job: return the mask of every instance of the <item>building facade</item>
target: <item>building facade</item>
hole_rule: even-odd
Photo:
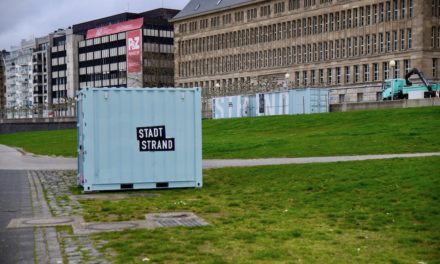
[[[5,61],[6,75],[6,108],[14,111],[8,113],[7,117],[9,118],[28,117],[29,110],[33,105],[33,56],[32,56],[35,46],[35,39],[27,41],[23,40],[20,46],[12,47],[10,52],[6,57]],[[23,109],[27,111],[19,111]]]
[[[5,51],[7,50],[3,50],[1,51],[0,52],[0,119],[2,119],[4,117],[6,105],[6,86],[5,67],[5,59],[8,54],[9,53]]]
[[[78,56],[79,88],[93,87],[173,87],[174,81],[173,26],[167,21],[177,14],[178,10],[161,8],[137,14],[131,13],[125,13],[97,20],[87,22],[73,26],[73,32],[84,36],[84,40],[80,41],[78,45]]]
[[[191,0],[188,4],[173,20],[175,27],[175,85],[181,87],[202,86],[205,108],[210,110],[207,99],[216,96],[253,93],[260,91],[307,87],[324,87],[331,88],[331,103],[381,100],[381,83],[384,79],[397,77],[403,78],[406,72],[415,67],[424,72],[428,79],[436,81],[439,77],[438,60],[440,56],[440,3],[436,1],[412,0],[239,0],[232,1],[206,0]],[[396,61],[394,68],[390,67],[390,60]]]

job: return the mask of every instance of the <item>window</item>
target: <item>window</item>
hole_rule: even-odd
[[[329,68],[327,70],[327,83],[328,85],[332,85],[332,70],[333,69]]]
[[[360,20],[359,24],[360,26],[364,26],[364,7],[360,7],[360,12],[359,10],[360,14]]]
[[[378,81],[379,77],[379,70],[378,63],[373,63],[373,81]]]
[[[364,44],[365,46],[364,41],[364,37],[361,36],[360,39],[360,55],[364,55],[365,50],[364,47],[365,47]],[[369,46],[369,34],[367,37],[368,41],[367,45]],[[368,52],[369,54],[369,50],[368,48]]]
[[[354,65],[354,83],[358,83],[360,80],[360,74],[359,67],[358,65]]]
[[[436,31],[436,27],[432,27],[431,32],[431,47],[433,48],[435,47]]]
[[[390,32],[386,32],[386,52],[390,52],[391,50],[391,39]]]
[[[364,76],[364,82],[369,82],[370,80],[370,69],[368,64],[364,64],[363,66]]]
[[[330,32],[334,31],[334,15],[331,13],[329,18],[330,22],[330,30],[329,30]]]
[[[367,18],[366,25],[371,25],[371,7],[369,6],[366,7],[366,11],[367,15],[366,13]]]
[[[383,78],[384,80],[389,79],[390,75],[389,77],[389,63],[387,62],[383,62]]]
[[[414,17],[413,16],[413,0],[408,0],[409,15],[410,18]]]
[[[353,56],[357,56],[358,54],[358,39],[359,38],[355,37],[353,39],[353,47],[354,45],[353,52]]]
[[[405,60],[404,61],[405,74],[409,72],[411,69],[411,64],[410,60],[407,59]]]
[[[390,1],[387,1],[386,4],[386,21],[391,21],[391,5]]]
[[[240,12],[235,12],[235,22],[240,22],[244,21],[244,12],[242,11],[238,11]],[[207,23],[207,19],[205,19],[206,21]]]
[[[373,34],[372,37],[372,52],[373,54],[376,53],[377,45],[377,41],[376,34]]]
[[[407,40],[408,40],[407,44],[407,48],[410,49],[412,48],[412,31],[411,29],[407,29]]]
[[[396,51],[398,50],[398,38],[397,31],[393,31],[393,50]]]
[[[384,5],[383,3],[379,3],[379,23],[385,22],[384,21]]]
[[[401,19],[405,19],[406,11],[405,1],[406,2],[405,0],[401,0]]]
[[[285,3],[283,2],[277,2],[279,3],[275,3],[274,6],[274,13],[277,14],[283,13],[285,9]]]
[[[315,85],[316,83],[316,77],[315,70],[311,70],[311,85]]]
[[[344,103],[345,101],[345,94],[339,94],[339,103]]]
[[[347,10],[347,28],[351,28],[352,24],[352,12],[351,10]]]
[[[437,58],[433,58],[432,61],[432,76],[433,78],[437,78],[437,71],[438,65],[437,67],[438,62]]]
[[[400,62],[398,61],[396,61],[396,64],[394,68],[394,72],[392,78],[399,78],[400,76]]]
[[[383,53],[384,51],[384,40],[383,33],[379,33],[379,44],[380,50],[379,48],[380,53]]]
[[[299,3],[300,5],[299,1],[301,0],[289,0],[289,7],[288,5],[289,11],[297,9],[299,9]]]
[[[319,69],[319,82],[320,84],[324,84],[324,71],[323,69]]]
[[[350,68],[349,66],[345,66],[345,83],[347,83],[345,84],[350,83]]]
[[[261,6],[260,9],[260,17],[270,16],[271,12],[271,8],[270,7],[272,6],[268,5],[264,5],[266,6]]]
[[[354,9],[353,10],[353,27],[357,27],[358,23],[358,9],[356,8]]]
[[[249,21],[253,20],[257,18],[257,9],[255,8],[251,8],[253,9],[248,9],[246,12],[247,16],[247,20]]]
[[[295,84],[298,88],[300,84],[300,72],[296,71],[298,72],[295,72]]]
[[[357,102],[362,102],[363,100],[363,93],[357,93]]]
[[[341,69],[342,68],[338,67],[336,69],[336,83],[339,84],[341,83]]]
[[[393,0],[393,20],[397,20],[398,18],[398,0]]]
[[[303,71],[303,85],[306,86],[307,86],[308,82],[308,78],[307,71]]]
[[[371,50],[370,39],[370,35],[366,35],[368,36],[365,36],[365,40],[367,47],[367,54],[370,54]]]
[[[405,35],[404,30],[400,30],[400,36],[401,42],[400,49],[403,50],[405,49]]]

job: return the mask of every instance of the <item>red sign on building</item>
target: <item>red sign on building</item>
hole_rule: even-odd
[[[127,33],[126,39],[127,43],[126,42],[127,49],[127,72],[130,73],[140,73],[142,70],[142,37],[141,30],[134,30]]]
[[[143,18],[137,18],[139,19],[135,19],[115,24],[107,26],[91,29],[87,31],[87,34],[86,39],[94,38],[113,34],[124,32],[141,28],[143,25]]]

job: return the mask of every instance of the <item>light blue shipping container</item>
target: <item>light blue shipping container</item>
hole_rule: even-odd
[[[201,97],[200,88],[183,89],[172,88],[87,88],[78,92],[77,114],[78,118],[78,184],[84,187],[85,192],[110,190],[202,187],[201,114]]]
[[[329,112],[329,89],[323,88],[308,88],[304,89],[297,89],[289,90],[289,110],[290,114],[307,114],[318,113]]]
[[[256,116],[284,115],[289,114],[289,92],[280,92],[258,93],[256,95]]]
[[[240,96],[232,96],[218,97],[212,98],[212,119],[245,117],[254,116],[255,110],[255,96],[244,96],[238,95]]]

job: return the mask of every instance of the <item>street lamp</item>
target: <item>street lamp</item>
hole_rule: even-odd
[[[288,81],[290,77],[290,74],[288,73],[286,73],[284,77],[285,77],[285,88],[288,88]]]
[[[395,78],[394,73],[394,67],[396,66],[396,62],[395,60],[391,60],[389,63],[389,65],[391,69],[392,75],[391,75],[393,80]],[[394,96],[394,84],[392,80],[391,82],[391,100],[393,100]]]

